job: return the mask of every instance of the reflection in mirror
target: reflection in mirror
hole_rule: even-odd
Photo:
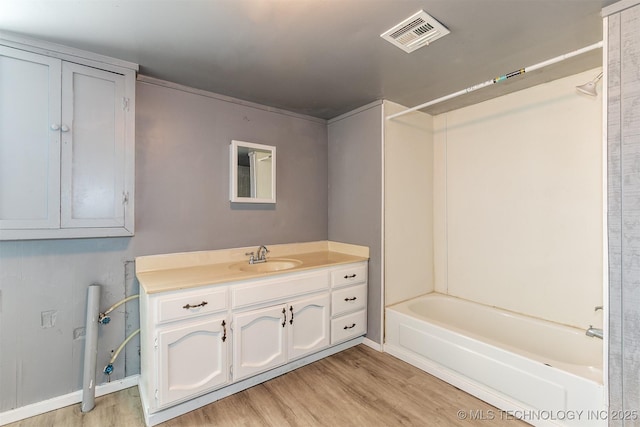
[[[275,147],[264,145],[233,140],[230,149],[230,198],[232,202],[255,203],[275,203]]]

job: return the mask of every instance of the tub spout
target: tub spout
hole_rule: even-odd
[[[590,326],[586,331],[586,336],[600,338],[598,339],[603,339],[603,330],[598,328],[594,328],[591,324]]]

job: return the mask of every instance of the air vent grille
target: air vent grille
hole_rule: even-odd
[[[422,10],[401,22],[379,36],[407,52],[411,52],[423,46],[425,46],[449,33],[449,30],[427,13]]]

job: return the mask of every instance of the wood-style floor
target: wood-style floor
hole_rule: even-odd
[[[185,427],[208,426],[224,427],[247,426],[452,426],[468,427],[482,425],[495,427],[505,425],[517,427],[527,424],[509,418],[506,414],[458,389],[390,355],[360,345],[311,364],[162,424],[165,427]],[[82,414],[79,404],[10,424],[9,427],[121,427],[143,427],[144,423],[137,386],[119,392],[97,398],[95,407],[91,412]]]

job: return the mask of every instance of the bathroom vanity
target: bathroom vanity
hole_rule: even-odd
[[[141,353],[141,376],[139,385],[146,425],[155,425],[324,357],[360,343],[366,331],[368,248],[326,241],[308,243],[270,246],[265,262],[250,263],[247,254],[256,248],[241,248],[224,250],[147,256],[136,258],[136,273],[140,283]]]

